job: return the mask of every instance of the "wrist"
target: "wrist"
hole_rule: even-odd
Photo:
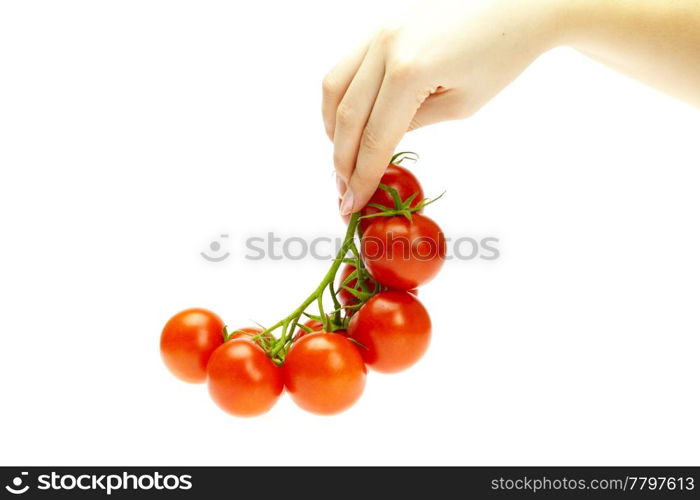
[[[539,0],[539,9],[542,26],[544,48],[542,52],[558,47],[571,44],[577,27],[580,22],[580,15],[579,2],[576,0]]]

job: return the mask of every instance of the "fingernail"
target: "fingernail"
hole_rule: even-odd
[[[336,175],[337,188],[340,195],[343,196],[347,188],[347,184],[346,183],[340,176]]]
[[[347,215],[351,213],[353,208],[354,198],[352,190],[348,188],[345,193],[342,203],[340,207],[340,211],[341,215]]]

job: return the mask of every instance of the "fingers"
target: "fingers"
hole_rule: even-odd
[[[361,134],[357,156],[356,166],[349,180],[349,186],[345,194],[341,208],[341,214],[351,213],[361,209],[368,201],[376,189],[397,145],[407,130],[419,107],[434,89],[420,87],[411,67],[399,67],[397,68],[388,68],[366,125]]]
[[[336,118],[336,111],[351,82],[358,70],[367,52],[369,43],[365,43],[338,63],[326,76],[323,81],[323,89],[322,114],[326,132],[331,140],[333,140]]]
[[[347,183],[354,169],[363,131],[367,122],[382,84],[384,73],[384,63],[382,53],[374,46],[370,48],[337,108],[333,139],[334,143],[334,161],[337,177]]]
[[[437,123],[450,120],[456,120],[466,117],[469,113],[464,104],[468,102],[466,98],[454,89],[442,92],[433,94],[424,101],[409,124],[409,130],[414,130],[418,128]]]

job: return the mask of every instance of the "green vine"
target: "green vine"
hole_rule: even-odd
[[[403,200],[396,189],[384,184],[379,184],[379,188],[388,192],[395,204],[392,208],[374,202],[367,205],[380,211],[366,216],[356,212],[350,218],[343,242],[330,267],[317,287],[288,315],[271,326],[266,328],[261,325],[262,331],[254,335],[241,330],[228,331],[224,328],[224,338],[226,342],[238,334],[244,334],[249,336],[262,347],[275,364],[282,365],[288,351],[295,339],[297,328],[311,334],[314,330],[300,321],[305,317],[322,323],[324,331],[331,332],[346,329],[352,313],[361,307],[365,302],[385,288],[372,278],[364,263],[356,243],[356,238],[361,239],[360,220],[378,217],[403,216],[410,220],[412,215],[442,197],[444,193],[437,198],[420,200],[415,206],[411,206],[419,193],[415,193]],[[406,151],[397,153],[391,159],[391,164],[400,165],[404,160],[416,161],[419,156],[415,153]],[[352,265],[354,269],[339,285],[339,290],[335,285],[335,279],[341,264]],[[340,290],[344,290],[358,300],[354,303],[342,305],[337,295]],[[326,313],[323,298],[326,291],[330,296],[334,308]],[[319,314],[312,314],[306,311],[315,302]],[[276,330],[281,330],[277,338],[273,334]],[[351,281],[355,281],[354,286],[350,286]]]

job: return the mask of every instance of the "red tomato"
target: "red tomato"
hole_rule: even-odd
[[[248,417],[263,414],[274,406],[282,392],[283,388],[282,372],[256,343],[242,338],[227,341],[212,354],[207,367],[209,393],[218,406],[232,415]]]
[[[330,415],[346,410],[358,400],[364,389],[367,371],[360,354],[354,344],[340,332],[331,333],[315,332],[304,336],[294,343],[287,354],[283,368],[285,386],[296,404],[307,411],[322,415]]]
[[[441,268],[445,260],[446,246],[444,235],[438,225],[428,217],[413,213],[411,222],[404,216],[380,217],[368,227],[361,240],[361,251],[365,265],[371,274],[377,281],[391,289],[400,290],[410,290],[427,282],[435,276]]]
[[[395,189],[402,201],[406,199],[415,193],[419,193],[411,203],[411,208],[416,206],[424,199],[424,195],[421,185],[415,176],[407,169],[398,165],[390,164],[379,182]],[[395,208],[395,203],[390,193],[382,189],[378,188],[368,202],[379,204],[391,208]],[[363,233],[373,221],[377,220],[377,218],[370,218],[360,220],[360,226]],[[374,207],[365,206],[361,211],[361,215],[367,215],[380,212]],[[341,216],[346,224],[349,222],[350,216],[348,215]],[[339,201],[339,207],[342,202],[342,197]]]
[[[264,330],[258,327],[243,327],[231,331],[231,335],[230,340],[237,338],[244,338],[252,340],[258,343],[271,343],[275,341],[275,337],[269,332],[263,336],[259,336]]]
[[[168,369],[177,377],[184,381],[192,383],[203,383],[206,379],[206,365],[213,351],[223,343],[223,332],[224,324],[220,317],[214,313],[205,309],[194,308],[182,311],[171,318],[166,324],[162,332],[160,340],[160,349],[162,357]]]
[[[258,327],[244,327],[242,328],[238,328],[234,330],[231,330],[231,335],[230,339],[239,338],[252,338],[260,334],[264,330]]]
[[[308,327],[313,331],[321,331],[323,328],[323,323],[314,319],[310,319],[303,323],[303,324]],[[307,333],[303,328],[299,328],[294,336],[294,340],[296,340],[307,334]]]
[[[365,303],[352,318],[348,326],[348,335],[362,345],[359,350],[366,364],[377,372],[392,373],[406,369],[418,361],[427,350],[431,335],[431,322],[426,309],[414,296],[406,292],[386,291],[378,294]]]
[[[357,304],[359,301],[352,293],[342,288],[344,281],[357,269],[352,264],[345,264],[340,274],[339,280],[336,286],[338,300],[344,306]],[[365,280],[365,284],[368,292],[374,291],[378,285],[370,276],[369,279]],[[353,278],[344,285],[350,288],[357,288],[362,289],[357,283],[357,278]],[[355,312],[351,309],[348,309],[348,312]]]
[[[379,182],[395,189],[399,195],[402,202],[415,193],[418,193],[411,203],[411,207],[417,206],[424,198],[424,194],[421,185],[415,176],[406,168],[396,165],[390,164]],[[368,202],[382,205],[391,208],[395,208],[395,203],[390,193],[380,188],[378,188]],[[360,224],[363,234],[371,224],[376,221],[379,217],[374,218],[361,219]],[[380,212],[374,207],[366,206],[361,210],[361,215],[368,215]]]

